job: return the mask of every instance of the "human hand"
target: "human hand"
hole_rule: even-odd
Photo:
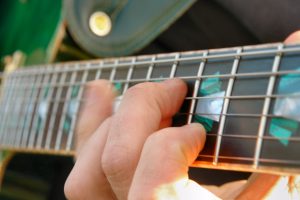
[[[187,175],[188,165],[192,163],[203,146],[205,138],[204,129],[199,125],[195,124],[177,128],[167,128],[171,123],[172,115],[176,113],[182,102],[186,92],[186,86],[179,80],[172,80],[162,83],[151,83],[143,84],[133,88],[126,94],[120,109],[116,114],[112,115],[112,104],[114,96],[111,85],[105,81],[96,81],[88,84],[85,97],[86,101],[81,112],[77,128],[77,161],[65,185],[65,192],[68,199],[127,199],[168,199],[217,198],[195,182],[189,180]],[[263,175],[257,176],[239,197],[242,198],[253,197],[253,194],[260,195],[261,187],[257,188],[256,182],[262,179],[273,185],[284,179],[276,175]],[[293,43],[300,40],[300,32],[296,32],[286,39],[285,43]]]
[[[85,93],[85,102],[81,110],[77,128],[77,161],[65,184],[65,193],[68,199],[170,199],[184,199],[203,198],[218,199],[214,195],[196,183],[188,179],[188,167],[194,161],[205,142],[205,132],[201,124],[192,124],[176,128],[170,128],[172,117],[179,109],[186,95],[187,89],[185,83],[177,78],[159,83],[143,83],[130,88],[123,98],[121,105],[116,113],[112,115],[112,104],[114,96],[111,85],[107,82],[102,80],[89,83]]]

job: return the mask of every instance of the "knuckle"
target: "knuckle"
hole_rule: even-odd
[[[171,99],[169,99],[169,95],[160,87],[159,83],[151,82],[144,82],[146,83],[141,83],[134,86],[130,88],[129,89],[126,93],[124,97],[128,99],[133,98],[138,101],[142,101],[146,104],[143,104],[143,105],[156,111],[161,110],[166,110],[166,113],[170,113],[166,109],[170,107],[166,105],[171,102]]]
[[[109,148],[105,150],[102,156],[101,163],[104,174],[108,177],[106,178],[112,178],[116,177],[121,176],[126,173],[126,165],[127,167],[130,160],[128,157],[128,155],[127,151],[124,151],[124,148],[120,148],[114,147],[113,148]]]
[[[157,147],[168,148],[166,149],[172,148],[178,145],[179,144],[175,141],[177,140],[172,140],[172,134],[168,134],[175,128],[170,127],[168,128],[166,128],[158,132],[151,134],[147,139],[145,145],[149,146],[150,147]]]
[[[169,127],[171,128],[166,128],[149,136],[146,141],[145,143],[145,147],[151,150],[154,146],[157,150],[157,148],[160,148],[161,150],[158,156],[163,160],[179,163],[180,161],[186,157],[185,150],[184,151],[185,148],[180,141],[176,138],[175,134],[173,134],[176,129],[177,128]]]
[[[153,91],[153,89],[157,88],[157,84],[156,83],[148,82],[143,82],[145,83],[140,83],[134,86],[129,88],[125,95],[128,96],[133,96],[140,95],[144,96],[147,95]]]

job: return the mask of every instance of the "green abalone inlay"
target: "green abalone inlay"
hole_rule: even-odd
[[[217,77],[212,77],[214,78],[209,78],[204,80],[201,84],[201,86],[198,95],[206,96],[212,94],[217,93],[221,91],[221,83],[219,78]],[[221,74],[218,71],[217,73],[213,74],[217,76]]]
[[[71,99],[75,98],[75,96],[76,98],[79,92],[80,86],[78,85],[74,85],[76,86],[72,86]]]
[[[300,102],[299,97],[295,97],[293,98],[288,96],[293,94],[300,94],[299,86],[300,82],[300,78],[299,74],[288,74],[283,76],[279,80],[279,84],[277,93],[282,95],[287,94],[287,97],[281,98],[277,98],[275,102],[274,110],[274,114],[278,116],[278,117],[272,119],[271,122],[269,131],[271,135],[278,139],[281,144],[288,147],[289,142],[289,138],[294,134],[295,134],[298,129],[299,123],[299,110]],[[300,68],[296,69],[300,71]]]
[[[220,92],[221,90],[221,83],[219,78],[217,77],[212,77],[214,78],[209,78],[202,81],[201,85],[198,92],[198,96],[205,96]],[[211,132],[211,129],[212,131],[214,121],[211,119],[196,114],[193,118],[193,122],[201,123],[204,127],[207,132]],[[213,75],[218,75],[221,73],[217,72]]]
[[[121,91],[122,89],[122,83],[118,82],[114,84],[114,87],[117,92],[119,93],[123,92]]]
[[[43,121],[42,117],[46,118],[46,116],[38,116],[38,120],[36,129],[37,131],[37,133],[39,133],[41,128],[42,128],[42,124],[44,120]],[[50,87],[48,86],[46,86],[44,90],[43,99],[44,100],[46,100],[49,92]]]
[[[70,112],[69,110],[68,113],[66,115],[65,119],[63,123],[63,131],[66,135],[67,134],[69,133],[71,128],[72,118],[74,116],[70,116],[69,112]],[[78,94],[79,94],[80,86],[81,85],[74,85],[73,87],[72,85],[71,94],[71,101],[68,101],[68,103],[70,103],[77,98]]]
[[[290,119],[280,118],[274,118],[271,120],[270,129],[270,134],[279,140],[279,142],[285,146],[288,146],[289,142],[289,138],[297,131],[299,124],[298,122]]]
[[[206,131],[209,132],[212,130],[213,124],[214,123],[213,120],[197,115],[195,115],[194,118],[194,120],[192,121],[202,124]]]
[[[71,126],[71,120],[72,120],[68,115],[65,119],[63,126],[63,129],[64,133],[69,133]]]

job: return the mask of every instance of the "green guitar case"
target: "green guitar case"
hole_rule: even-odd
[[[64,7],[68,29],[72,37],[77,43],[81,47],[88,52],[99,57],[106,57],[130,55],[139,50],[149,43],[163,31],[167,28],[189,8],[196,0],[109,0],[65,0]],[[111,22],[111,29],[108,34],[101,36],[94,33],[89,25],[89,21],[92,15],[98,12],[105,13],[109,18]]]

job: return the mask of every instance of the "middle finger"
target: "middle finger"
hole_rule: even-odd
[[[112,119],[108,137],[104,150],[102,158],[102,166],[105,174],[112,187],[112,188],[119,199],[126,199],[133,176],[135,170],[145,141],[150,134],[156,131],[160,128],[162,122],[171,120],[172,116],[178,111],[183,101],[187,91],[187,88],[184,82],[178,79],[173,79],[159,83],[146,83],[140,84],[132,88],[126,93],[118,111]]]

